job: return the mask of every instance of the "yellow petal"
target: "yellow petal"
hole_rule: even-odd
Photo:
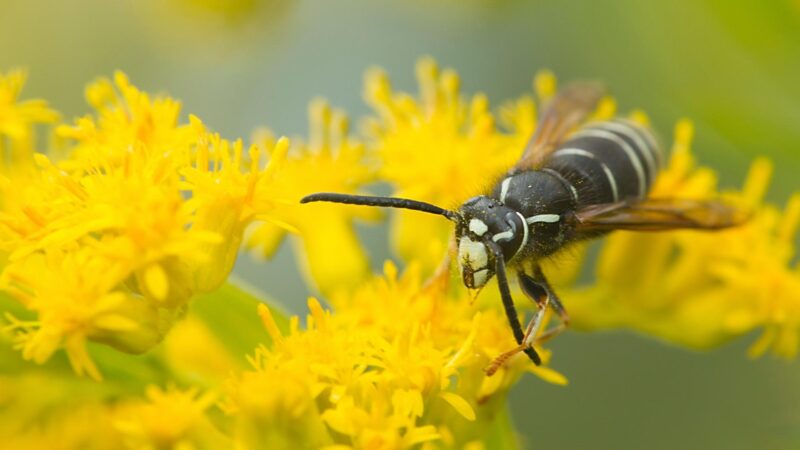
[[[275,321],[268,306],[264,304],[259,304],[257,307],[258,314],[265,328],[270,336],[274,342],[281,342],[283,338],[282,334]]]
[[[163,268],[160,264],[153,264],[145,269],[144,276],[144,280],[147,292],[157,300],[162,301],[167,297],[169,290],[169,283],[168,278]]]
[[[476,421],[476,415],[472,407],[463,397],[451,392],[442,392],[438,395],[454,408],[461,416],[470,421]]]
[[[564,386],[568,384],[567,378],[562,374],[558,372],[551,368],[544,366],[537,366],[529,364],[527,369],[532,373],[536,375],[546,381],[553,384]]]

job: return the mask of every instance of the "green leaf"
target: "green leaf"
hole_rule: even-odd
[[[259,344],[270,344],[271,340],[258,315],[257,308],[259,304],[264,303],[268,305],[277,324],[283,330],[288,330],[288,319],[279,306],[265,295],[242,281],[231,277],[228,282],[214,292],[200,296],[191,303],[190,308],[191,313],[202,320],[231,354],[243,357],[251,353]]]

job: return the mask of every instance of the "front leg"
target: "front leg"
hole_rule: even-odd
[[[493,375],[505,361],[516,353],[523,352],[537,365],[541,365],[541,359],[536,351],[530,346],[525,343],[526,336],[530,333],[530,329],[523,333],[522,328],[513,301],[508,283],[502,251],[496,244],[489,246],[495,257],[495,268],[498,285],[501,297],[507,318],[511,327],[516,341],[519,345],[515,348],[500,355],[485,370],[487,376]]]
[[[524,293],[535,302],[538,308],[528,325],[521,339],[517,338],[519,346],[500,355],[486,368],[486,375],[491,376],[510,358],[520,352],[525,352],[530,358],[530,353],[536,354],[535,364],[539,365],[541,361],[533,346],[534,343],[542,343],[554,337],[565,329],[569,322],[569,318],[559,298],[554,292],[539,266],[535,264],[532,277],[520,270],[517,272],[519,283]],[[538,333],[543,321],[547,306],[552,306],[561,319],[561,323],[557,326],[546,331],[540,335]],[[514,335],[519,336],[521,329]],[[513,317],[517,318],[515,310]],[[502,280],[505,280],[504,273]],[[500,276],[497,281],[501,281]]]

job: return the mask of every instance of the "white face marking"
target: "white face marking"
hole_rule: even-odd
[[[459,263],[471,268],[473,271],[485,268],[488,264],[488,257],[486,248],[484,243],[472,241],[469,237],[463,236],[459,243],[458,253]]]
[[[473,273],[473,284],[475,288],[479,288],[483,286],[487,282],[488,274],[488,269],[482,269]]]
[[[509,178],[504,179],[501,184],[500,202],[505,202],[505,198],[507,195],[511,180],[510,176]]]
[[[560,216],[557,214],[540,214],[524,219],[529,224],[541,222],[550,223],[554,223],[560,221]]]
[[[488,230],[488,226],[482,221],[478,219],[472,218],[469,223],[469,230],[479,236],[481,236]]]

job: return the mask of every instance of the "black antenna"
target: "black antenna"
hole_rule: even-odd
[[[428,203],[404,198],[372,196],[352,195],[336,193],[316,193],[303,197],[299,203],[320,202],[329,202],[347,204],[370,206],[397,208],[414,210],[434,214],[441,215],[452,221],[457,222],[459,217],[456,212],[444,209]]]

